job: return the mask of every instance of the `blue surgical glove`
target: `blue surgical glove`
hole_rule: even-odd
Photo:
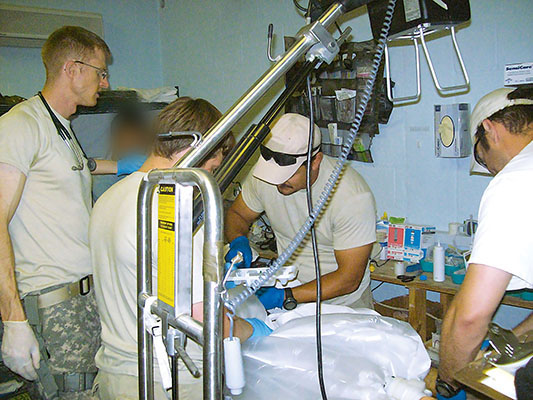
[[[126,156],[117,162],[117,176],[121,176],[128,175],[138,170],[143,164],[146,160],[146,155],[138,154],[133,154]]]
[[[225,262],[230,262],[236,256],[238,252],[241,252],[242,254],[245,269],[251,267],[252,257],[252,251],[249,242],[248,238],[245,236],[239,236],[230,242],[230,247],[228,252],[225,257]],[[242,263],[235,265],[238,267],[243,267]]]
[[[466,393],[462,388],[456,395],[452,397],[445,397],[439,394],[437,394],[437,399],[440,400],[466,400]]]
[[[258,290],[256,294],[258,298],[265,308],[267,310],[272,309],[277,307],[282,308],[285,296],[285,293],[283,289],[279,289],[274,287],[265,287]]]
[[[271,334],[273,330],[269,328],[267,324],[261,320],[256,318],[246,318],[248,319],[244,319],[251,325],[253,329],[253,332],[249,339],[265,336],[267,336]]]

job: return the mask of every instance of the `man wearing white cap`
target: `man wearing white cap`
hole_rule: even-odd
[[[497,89],[483,97],[476,106],[471,116],[470,129],[473,145],[473,172],[490,172],[494,177],[483,194],[479,211],[479,226],[477,230],[465,280],[444,319],[440,347],[440,362],[437,389],[440,398],[459,398],[465,394],[454,381],[454,374],[474,358],[488,330],[488,326],[506,291],[533,287],[533,237],[527,224],[522,219],[530,214],[533,194],[533,89],[505,89]],[[533,318],[532,314],[514,330],[517,337],[533,328]]]
[[[261,148],[261,156],[251,175],[244,182],[242,192],[227,213],[225,227],[226,238],[231,241],[227,258],[231,259],[236,251],[241,251],[248,267],[251,260],[251,253],[246,235],[252,222],[265,212],[272,226],[280,253],[286,248],[308,216],[306,193],[306,158],[309,135],[309,119],[297,114],[284,114],[272,128],[270,139]],[[344,171],[327,205],[315,224],[319,257],[322,275],[322,297],[329,303],[357,307],[373,308],[372,297],[369,287],[370,279],[367,263],[375,238],[375,203],[373,195],[364,179],[353,169],[348,167]],[[258,296],[266,309],[281,307],[292,309],[299,303],[316,301],[316,286],[313,253],[310,240],[305,240],[288,262],[299,268],[298,280],[303,284],[286,290],[273,288],[263,289]],[[335,160],[320,152],[321,136],[318,126],[314,125],[314,131],[311,170],[312,200],[316,203],[334,167]]]

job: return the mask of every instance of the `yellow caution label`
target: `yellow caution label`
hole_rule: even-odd
[[[157,279],[158,285],[158,300],[162,301],[172,307],[175,305],[174,291],[175,271],[175,185],[169,184],[161,184],[158,193],[158,255],[157,259],[158,265],[158,275]]]

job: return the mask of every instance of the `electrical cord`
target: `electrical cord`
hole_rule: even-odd
[[[338,23],[336,22],[334,23],[338,31],[342,36],[343,32],[340,27]]]
[[[323,370],[322,344],[321,337],[321,275],[314,221],[310,229],[315,268],[316,284],[316,307],[315,318],[316,340],[317,363],[319,383],[322,399],[327,400],[327,395],[324,381]],[[312,201],[311,170],[314,135],[314,114],[310,78],[309,74],[306,79],[307,87],[307,94],[309,101],[309,107],[310,111],[309,118],[309,134],[307,154],[306,165],[306,192],[308,213],[310,217],[313,209]]]
[[[372,289],[371,288],[371,292],[373,292],[383,285],[385,282],[382,282],[380,283],[375,287]]]
[[[389,259],[388,259],[382,262],[383,263],[378,263],[376,259],[370,259],[370,265],[374,265],[376,267],[381,267],[386,264],[391,260]]]
[[[296,8],[301,11],[303,12],[307,12],[307,8],[302,6],[299,4],[298,0],[293,0],[293,2]]]

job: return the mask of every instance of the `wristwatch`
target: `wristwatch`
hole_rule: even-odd
[[[284,309],[289,311],[295,309],[298,303],[296,299],[294,297],[291,288],[287,288],[283,291],[285,291],[285,298],[283,302],[283,307]]]
[[[455,388],[451,385],[437,376],[436,383],[436,390],[438,394],[444,397],[449,398],[456,396],[462,389],[461,387],[457,388]]]
[[[87,162],[87,166],[90,172],[92,172],[96,169],[97,165],[95,160],[93,159],[95,158],[88,158]]]

